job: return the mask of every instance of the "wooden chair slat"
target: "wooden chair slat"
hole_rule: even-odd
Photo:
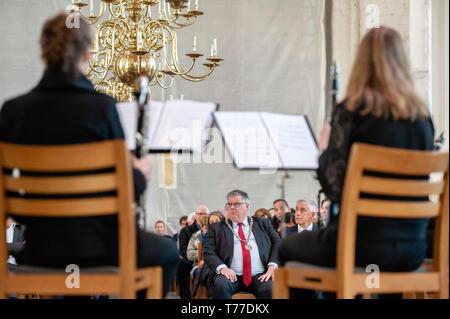
[[[118,213],[118,208],[117,199],[114,197],[103,197],[105,198],[85,199],[54,199],[50,200],[46,199],[34,199],[12,198],[5,198],[5,207],[7,212],[17,215],[35,217],[79,217],[98,216],[116,214]]]
[[[444,186],[444,181],[435,182],[421,181],[410,181],[396,180],[383,178],[364,176],[361,180],[360,191],[364,193],[381,195],[388,194],[394,196],[408,196],[412,197],[417,196],[427,196],[442,193]]]
[[[116,141],[105,141],[103,142],[58,146],[49,146],[21,145],[5,143],[0,143],[1,153],[0,152],[2,166],[6,168],[16,168],[23,170],[41,172],[47,172],[84,171],[108,168],[115,166],[116,162],[115,153],[113,146]]]
[[[423,202],[415,203],[411,202],[378,200],[366,199],[359,199],[356,204],[356,209],[359,216],[387,218],[430,218],[437,217],[439,212],[440,204],[432,202]]]
[[[97,174],[92,176],[88,175],[84,176],[46,177],[32,177],[26,176],[18,178],[15,178],[11,176],[6,176],[4,186],[5,190],[14,192],[25,191],[25,193],[42,194],[70,194],[93,193],[112,191],[117,188],[117,183],[115,174],[111,173],[106,173],[104,174]]]

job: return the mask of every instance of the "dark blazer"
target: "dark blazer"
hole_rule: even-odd
[[[291,227],[286,228],[286,237],[288,237],[294,235],[298,233],[298,226],[297,224]],[[318,228],[317,224],[313,223],[312,222],[313,227],[312,231],[313,230],[319,229]]]
[[[179,249],[183,262],[184,262],[191,264],[193,263],[187,259],[187,249],[189,241],[193,234],[199,230],[200,229],[196,222],[193,223],[193,224],[186,226],[182,229],[181,230],[179,234]]]
[[[20,144],[53,145],[74,144],[116,139],[124,139],[124,135],[115,105],[115,100],[103,94],[96,92],[90,82],[84,77],[74,78],[62,72],[55,71],[45,73],[38,86],[29,93],[6,102],[0,112],[0,141]],[[25,263],[46,266],[66,266],[68,262],[75,263],[82,266],[117,263],[117,220],[116,216],[62,219],[50,218],[26,218],[18,216],[12,217],[28,227],[26,232]],[[21,173],[26,176],[26,171]]]
[[[24,240],[25,242],[25,236],[24,238],[25,230],[25,226],[16,224],[14,230],[13,237],[13,241],[14,242],[6,244],[8,245],[9,254],[13,256],[16,260],[17,264],[22,264],[23,262],[23,256],[25,245]]]
[[[219,265],[224,264],[230,267],[232,261],[234,245],[234,236],[232,232],[227,226],[224,220],[218,223],[211,224],[206,235],[206,241],[204,249],[204,258],[205,262],[208,266],[209,270],[215,273],[216,269]],[[271,225],[269,219],[255,217],[251,217],[253,220],[253,226],[252,231],[259,250],[261,261],[267,271],[268,267],[268,263],[273,262],[279,265],[278,252],[281,240]]]

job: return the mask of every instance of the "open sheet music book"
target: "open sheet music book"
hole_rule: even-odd
[[[201,139],[204,130],[210,128],[213,123],[213,112],[217,110],[218,106],[216,103],[208,102],[200,102],[185,100],[173,100],[165,102],[152,100],[147,105],[146,117],[147,125],[146,145],[149,149],[150,153],[167,153],[173,151],[201,152],[207,141]],[[129,150],[134,150],[136,146],[137,107],[136,102],[126,102],[124,103],[117,103],[117,108],[126,139]]]
[[[319,149],[306,116],[302,115],[290,115],[261,112],[214,112],[214,118],[223,137],[226,145],[233,159],[235,166],[239,169],[279,169],[302,170],[314,170],[318,168]]]

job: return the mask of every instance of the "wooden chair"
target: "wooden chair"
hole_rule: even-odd
[[[63,269],[48,269],[23,267],[27,270],[13,273],[8,272],[6,260],[8,252],[5,240],[0,240],[0,298],[4,298],[9,294],[72,295],[112,295],[124,298],[135,298],[137,290],[147,289],[147,298],[162,298],[162,267],[152,267],[137,269],[135,222],[133,214],[133,188],[127,148],[124,141],[118,140],[74,145],[56,146],[30,146],[0,143],[0,234],[5,234],[5,213],[34,217],[78,217],[118,215],[119,267],[110,267],[80,268],[79,288],[66,288],[66,280],[69,274]],[[116,190],[115,196],[74,199],[34,199],[5,197],[5,191],[41,194],[78,194],[108,192]],[[36,172],[73,172],[92,171],[109,168],[114,168],[113,172],[84,175],[47,177],[24,176],[17,178],[2,173],[2,168]]]
[[[277,279],[273,285],[273,298],[284,299],[289,297],[289,288],[298,288],[336,292],[338,298],[354,298],[356,294],[405,293],[432,293],[439,298],[449,298],[449,157],[449,153],[402,150],[362,144],[355,144],[352,148],[347,168],[339,219],[337,246],[337,269],[321,267],[300,263],[288,263],[277,271]],[[357,216],[388,218],[436,218],[433,264],[428,269],[424,268],[414,272],[380,272],[380,288],[366,287],[366,280],[369,274],[363,269],[355,268],[355,248]],[[443,179],[438,181],[430,181],[380,178],[362,175],[365,170],[394,174],[426,176],[432,173],[443,173]],[[432,195],[439,198],[435,201],[416,202],[408,201],[390,201],[358,198],[362,192],[372,194],[399,196],[427,196]]]

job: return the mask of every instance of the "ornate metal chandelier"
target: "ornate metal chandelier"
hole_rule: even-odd
[[[193,25],[203,12],[199,10],[198,0],[194,4],[191,10],[191,0],[94,0],[99,3],[98,14],[94,13],[93,0],[88,4],[80,0],[72,0],[72,12],[78,12],[89,21],[95,30],[94,46],[89,63],[88,76],[98,91],[108,94],[121,102],[133,99],[133,83],[141,75],[146,75],[150,78],[149,86],[159,86],[165,89],[171,87],[174,78],[178,76],[189,81],[198,82],[207,79],[222,60],[217,55],[217,39],[212,42],[210,56],[204,64],[208,69],[203,75],[193,75],[192,71],[199,58],[203,56],[197,49],[197,40],[194,36],[192,51],[186,54],[192,61],[189,67],[183,68],[178,58],[177,37],[176,30]],[[109,18],[105,13],[109,10]]]

